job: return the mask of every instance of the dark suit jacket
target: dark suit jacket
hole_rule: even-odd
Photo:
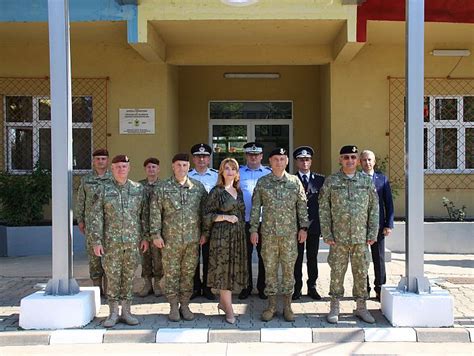
[[[308,230],[308,234],[320,236],[321,232],[320,228],[319,213],[319,207],[318,198],[320,190],[323,185],[324,181],[324,176],[314,172],[310,172],[308,175],[309,177],[308,188],[306,192],[307,197],[308,215],[310,223]],[[294,175],[296,175],[302,183],[302,179],[298,172]]]
[[[381,231],[384,228],[389,228],[393,229],[394,223],[394,210],[392,194],[390,184],[388,178],[380,172],[375,172],[373,177],[373,181],[377,191],[379,199],[379,227]]]

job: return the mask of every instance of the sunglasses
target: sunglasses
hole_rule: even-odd
[[[358,158],[357,155],[344,155],[342,156],[343,160],[347,160],[351,159],[352,160],[356,160]]]

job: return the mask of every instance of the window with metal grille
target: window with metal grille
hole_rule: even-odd
[[[474,96],[426,96],[424,103],[424,168],[426,173],[470,173],[474,172]]]
[[[37,162],[44,168],[51,169],[51,102],[48,97],[32,96],[4,96],[4,124],[6,136],[6,145],[5,149],[7,170],[14,173],[26,173],[31,171]],[[91,158],[93,130],[93,98],[89,96],[73,96],[72,101],[72,114],[73,154],[73,168],[76,173],[84,173],[91,169]]]

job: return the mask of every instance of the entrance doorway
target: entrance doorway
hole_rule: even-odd
[[[291,152],[293,147],[293,101],[210,101],[209,106],[209,141],[213,151],[212,167],[218,169],[220,162],[227,157],[234,157],[241,165],[246,163],[243,147],[246,142],[258,142],[264,145],[264,153],[263,163],[267,165],[269,153],[276,147],[282,147]],[[290,156],[290,164],[288,168],[292,172],[292,160]]]

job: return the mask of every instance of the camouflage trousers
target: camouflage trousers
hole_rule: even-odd
[[[158,248],[151,243],[149,248],[146,252],[142,254],[141,258],[142,272],[141,274],[142,278],[146,278],[150,279],[154,277],[160,280],[163,276],[162,253],[161,249]]]
[[[353,278],[353,297],[357,299],[361,298],[366,299],[368,298],[366,280],[371,259],[368,247],[368,245],[364,243],[365,244],[337,244],[330,247],[328,258],[328,263],[331,269],[330,291],[329,295],[334,298],[340,298],[344,296],[344,280],[350,259]]]
[[[135,272],[138,266],[138,258],[139,254],[137,244],[133,243],[129,243],[125,244],[121,243],[111,243],[104,247],[104,252],[103,265],[108,282],[107,293],[108,301],[111,302],[124,300],[131,301],[133,298],[132,288],[133,290],[133,280]]]
[[[88,255],[89,269],[89,273],[90,277],[92,280],[100,278],[104,275],[104,270],[102,264],[102,258],[95,255],[93,248],[93,244],[88,240],[90,239],[86,237],[86,250]]]
[[[284,295],[292,294],[294,286],[294,268],[297,257],[297,242],[296,235],[290,236],[263,236],[261,240],[262,246],[261,253],[265,270],[266,285],[265,289],[265,293],[270,296],[276,295],[280,291]],[[278,269],[281,264],[282,274],[281,288],[278,288]]]
[[[193,290],[193,278],[198,261],[199,245],[197,242],[165,242],[165,246],[162,250],[162,257],[164,276],[164,293],[167,298],[175,296],[191,295]]]

